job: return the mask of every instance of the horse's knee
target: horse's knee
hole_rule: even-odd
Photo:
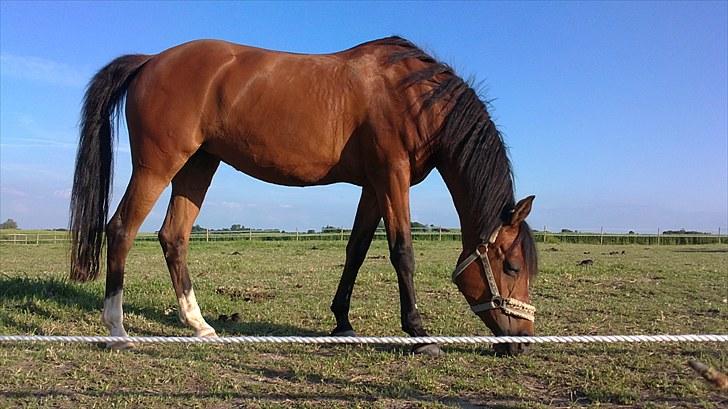
[[[175,234],[164,228],[162,228],[158,234],[158,238],[166,258],[173,257],[178,257],[184,254],[187,247],[187,240],[183,237],[179,235]]]
[[[395,246],[390,252],[390,260],[393,266],[397,269],[401,269],[404,271],[414,271],[415,264],[413,251],[412,247],[406,246]]]
[[[124,242],[128,236],[128,235],[120,218],[118,217],[114,217],[106,224],[106,233],[109,246],[115,246],[120,244]]]

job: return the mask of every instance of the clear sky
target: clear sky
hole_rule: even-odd
[[[267,48],[309,53],[335,52],[365,41],[394,34],[404,36],[454,67],[463,78],[473,77],[484,83],[487,97],[495,99],[493,114],[510,148],[518,196],[537,195],[530,222],[536,228],[623,231],[650,231],[680,228],[715,231],[728,225],[728,2],[574,2],[554,3],[434,2],[250,3],[228,2],[0,2],[0,219],[14,218],[22,228],[65,227],[77,139],[79,112],[85,85],[97,69],[124,53],[155,53],[192,39],[215,38]],[[228,227],[232,224],[302,230],[327,225],[351,226],[360,188],[343,184],[310,188],[286,188],[260,182],[223,165],[216,175],[198,222],[205,227]],[[447,226],[459,225],[451,200],[439,175],[435,172],[412,191],[412,219]],[[113,201],[117,204],[131,172],[126,131],[122,131],[118,149]],[[167,191],[141,229],[147,231],[159,229],[167,204]]]

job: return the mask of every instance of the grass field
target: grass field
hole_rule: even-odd
[[[489,347],[444,346],[445,357],[409,356],[407,346],[213,346],[141,345],[130,351],[109,351],[94,345],[0,344],[0,407],[281,407],[495,407],[512,408],[589,406],[622,407],[727,407],[728,397],[711,389],[688,368],[685,362],[692,357],[719,368],[728,369],[728,348],[725,344],[539,345],[524,357],[495,357]],[[541,272],[533,287],[533,300],[537,308],[537,332],[541,335],[589,334],[728,333],[728,246],[607,246],[568,244],[547,244],[540,246]],[[220,335],[324,335],[333,328],[334,320],[328,308],[340,274],[345,244],[341,242],[255,242],[194,243],[189,260],[196,292],[204,314]],[[107,334],[99,320],[104,280],[83,286],[66,281],[67,251],[63,245],[0,246],[0,334]],[[192,335],[192,331],[177,323],[176,302],[158,244],[137,243],[128,260],[125,293],[125,323],[130,335]],[[459,242],[416,242],[418,304],[431,335],[490,335],[448,279],[459,250]],[[353,297],[352,322],[360,335],[400,335],[396,277],[388,261],[385,242],[376,241],[362,269]],[[220,321],[219,316],[240,313],[240,322]],[[575,264],[586,257],[595,261],[588,269]]]

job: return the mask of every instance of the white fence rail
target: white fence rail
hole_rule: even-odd
[[[625,234],[603,233],[557,233],[538,231],[533,233],[536,241],[546,243],[555,243],[610,244],[635,244],[654,245],[671,244],[675,245],[688,244],[719,244],[728,243],[728,235],[722,234]],[[297,241],[316,240],[341,241],[348,240],[351,230],[345,230],[312,233],[304,232],[235,231],[216,231],[210,230],[193,232],[189,239],[194,242],[240,241]],[[63,231],[31,232],[26,233],[22,232],[4,233],[0,230],[0,243],[5,243],[19,245],[31,245],[69,243],[68,233]],[[459,241],[461,237],[460,231],[456,229],[435,229],[424,231],[413,231],[413,240],[442,241]],[[137,235],[136,241],[157,241],[157,233],[141,233]],[[387,238],[385,232],[380,230],[375,233],[375,240],[383,240]]]

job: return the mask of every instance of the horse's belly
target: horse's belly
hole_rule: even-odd
[[[205,143],[204,149],[236,169],[255,178],[271,183],[288,186],[309,186],[345,182],[361,185],[364,178],[348,163],[337,158],[310,151],[302,151],[300,147],[290,146],[251,145],[251,141],[234,141]]]
[[[208,116],[203,128],[206,149],[237,169],[261,180],[282,185],[300,186],[345,182],[361,184],[359,144],[351,142],[358,140],[355,134],[365,115],[365,104],[348,66],[337,59],[259,52],[254,50],[238,53],[235,62],[221,73],[212,93],[216,113]]]

